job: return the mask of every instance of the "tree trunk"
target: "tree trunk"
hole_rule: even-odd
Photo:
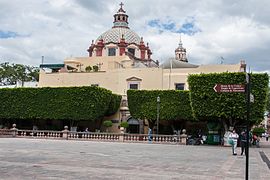
[[[226,133],[229,129],[228,126],[225,120],[221,120],[225,131]]]
[[[153,130],[153,129],[155,122],[154,122],[150,120],[148,120],[149,128]]]

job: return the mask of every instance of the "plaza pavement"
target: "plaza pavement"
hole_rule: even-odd
[[[197,180],[201,179],[214,180],[226,179],[230,180],[245,179],[245,156],[232,156],[231,147],[211,146],[196,146],[174,145],[152,144],[102,142],[57,140],[35,139],[0,138],[0,180],[43,180],[47,179],[54,180],[72,180],[76,179],[89,180],[145,180],[167,180],[171,179],[178,180],[188,180],[192,179]],[[263,151],[270,160],[270,142],[261,142],[261,148],[250,148],[250,163],[249,168],[250,180],[257,180],[261,179],[265,180],[270,179],[270,170],[266,164],[262,159],[259,152]],[[238,147],[238,155],[240,150]]]

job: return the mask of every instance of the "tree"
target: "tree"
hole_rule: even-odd
[[[189,95],[189,91],[169,90],[128,90],[127,94],[128,96],[128,106],[132,117],[139,119],[147,119],[149,123],[150,128],[153,128],[156,123],[157,117],[157,97],[160,97],[160,109],[159,114],[160,120],[172,121],[187,120],[194,120],[193,117],[191,108],[190,103]]]
[[[26,71],[26,66],[19,64],[13,64],[14,73],[16,81],[16,82],[20,81],[22,85],[22,87],[24,86],[24,82],[29,81],[30,79]]]
[[[30,81],[37,81],[38,83],[39,79],[39,68],[37,67],[30,66],[26,66],[26,68],[28,72],[28,74]]]
[[[246,124],[247,105],[246,100],[246,93],[218,93],[213,90],[215,84],[246,84],[246,77],[245,73],[221,73],[219,74],[215,73],[213,74],[203,74],[191,75],[188,77],[188,81],[190,90],[191,104],[194,114],[197,119],[205,121],[220,121],[223,125],[226,132],[229,126],[240,126]],[[251,104],[250,126],[256,124],[263,120],[266,103],[266,98],[269,79],[268,74],[251,74],[251,92],[255,98],[255,102]]]
[[[13,66],[9,65],[9,63],[7,62],[0,64],[0,70],[1,68],[0,74],[1,72],[0,77],[0,81],[1,79],[0,85],[14,85],[16,84],[16,80],[15,76],[16,74],[14,69]]]
[[[267,106],[266,110],[267,110],[269,114],[270,112],[270,86],[268,89],[268,93]]]
[[[22,86],[24,86],[24,82],[29,81],[38,81],[39,75],[39,69],[36,67],[23,65],[21,64],[11,64],[11,65],[7,62],[0,64],[0,85],[16,85],[17,82],[21,82],[22,84]]]

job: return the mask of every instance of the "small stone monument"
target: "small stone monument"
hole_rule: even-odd
[[[63,133],[63,139],[68,139],[68,132],[69,134],[68,126],[64,126],[64,130],[62,131]]]
[[[16,137],[17,135],[18,128],[17,130],[16,125],[17,124],[13,124],[11,129],[12,133],[12,137]]]
[[[119,141],[122,142],[124,141],[124,132],[125,128],[124,127],[120,127],[120,132]]]
[[[186,145],[186,138],[187,140],[186,130],[184,129],[183,128],[182,133],[180,136],[180,144]]]

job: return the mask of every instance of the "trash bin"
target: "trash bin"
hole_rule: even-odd
[[[217,145],[220,144],[220,134],[219,136],[218,131],[209,131],[209,133],[207,137],[207,144],[213,145]]]

